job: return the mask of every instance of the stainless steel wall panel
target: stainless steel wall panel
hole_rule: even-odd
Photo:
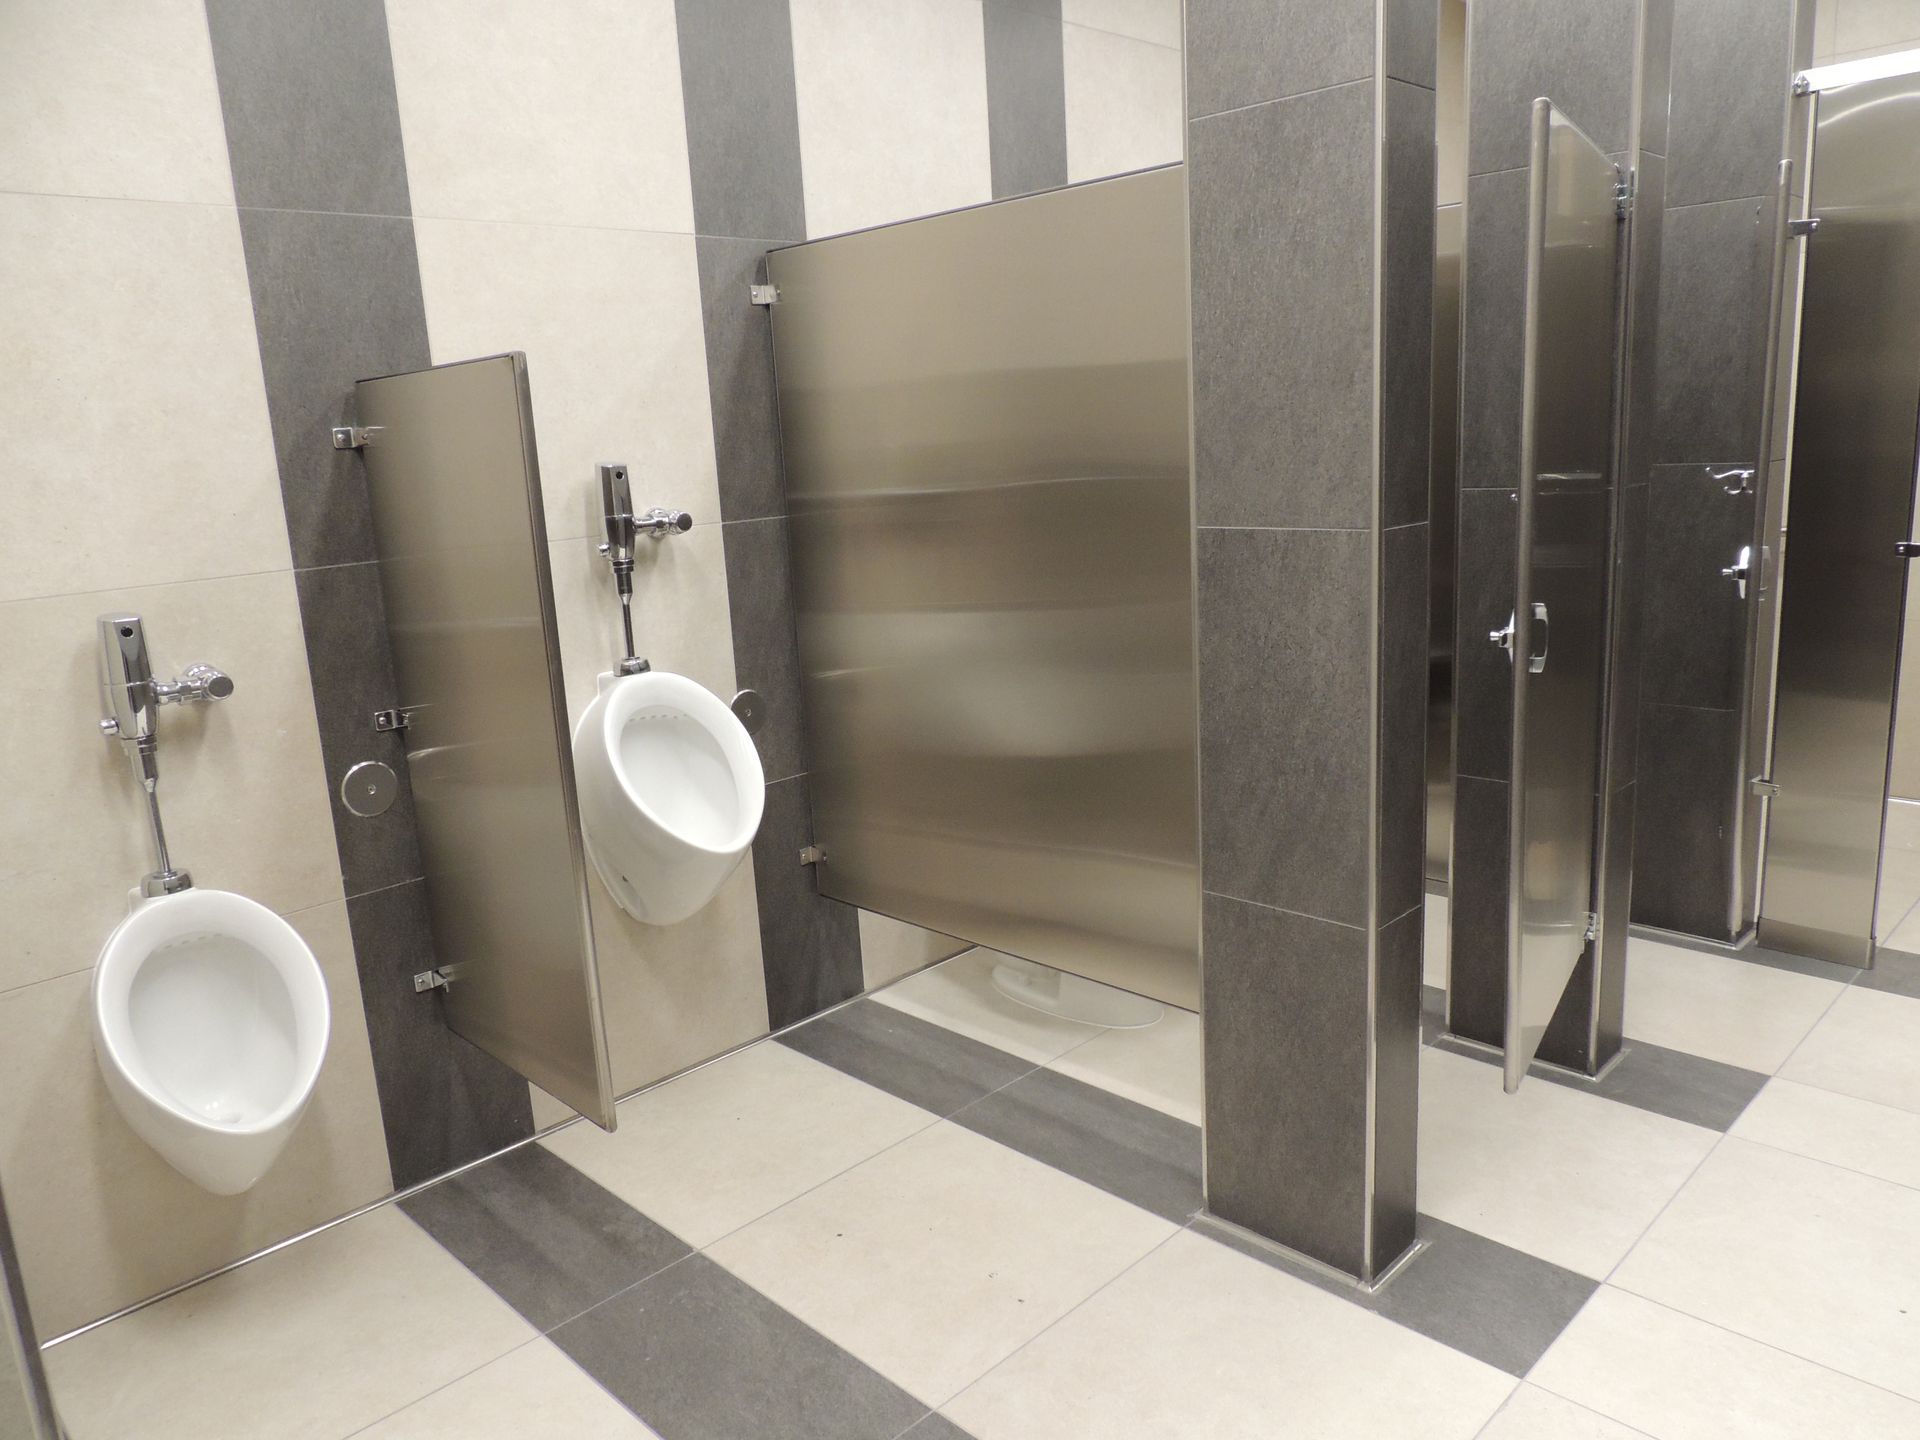
[[[1533,112],[1515,620],[1510,646],[1514,678],[1507,1014],[1505,1024],[1505,1087],[1517,1088],[1585,951],[1592,894],[1605,628],[1619,234],[1614,163],[1548,101],[1540,99]]]
[[[1184,174],[1172,167],[784,249],[770,254],[777,381],[791,506],[796,605],[814,769],[814,822],[823,894],[1190,1007],[1197,999],[1198,866]]]
[[[603,1028],[525,362],[518,353],[359,382],[358,423],[380,431],[364,451],[400,705],[411,715],[406,740],[437,953],[451,980],[444,999],[450,1028],[609,1130],[614,1124],[613,1093]]]
[[[1811,207],[1821,224],[1806,250],[1780,622],[1772,777],[1779,789],[1769,808],[1761,941],[1777,948],[1856,965],[1869,964],[1875,941],[1873,924],[1908,563],[1893,550],[1912,531],[1916,420],[1920,410],[1920,165],[1920,76],[1906,74],[1819,92],[1815,123]]]

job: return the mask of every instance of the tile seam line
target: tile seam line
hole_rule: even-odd
[[[1821,1165],[1833,1170],[1907,1190],[1920,1193],[1920,1181],[1903,1181],[1870,1172],[1749,1135],[1734,1134],[1731,1128],[1726,1132],[1728,1137],[1765,1150]],[[1841,1092],[1826,1091],[1816,1086],[1806,1086],[1826,1094],[1840,1095]],[[1916,1115],[1914,1111],[1901,1111],[1907,1115]],[[1788,1081],[1792,1084],[1805,1084],[1805,1082]],[[1860,1097],[1841,1096],[1856,1099]]]
[[[1221,891],[1203,888],[1203,894],[1279,913],[1362,932],[1369,928],[1363,923],[1359,924],[1337,920],[1307,912],[1274,905]]]
[[[130,585],[95,587],[46,593],[11,596],[0,596],[0,611],[9,606],[57,600],[75,599],[90,595],[122,594],[173,586],[218,583],[283,575],[293,576],[297,573],[296,567],[289,565],[140,582]]]
[[[1867,1387],[1913,1406],[1920,1406],[1920,1400],[1862,1376],[1838,1369],[1822,1361],[1684,1309],[1660,1299],[1608,1281],[1599,1288],[1611,1289],[1736,1338],[1809,1365],[1844,1380]],[[1572,1399],[1547,1385],[1529,1378],[1528,1382],[1550,1391],[1563,1399]]]
[[[401,1405],[378,1416],[367,1423],[341,1435],[340,1440],[354,1440],[415,1406],[472,1377],[490,1366],[542,1341],[544,1337],[536,1332],[497,1355],[415,1396]]]
[[[1322,95],[1345,88],[1362,84],[1371,85],[1375,78],[1374,72],[1370,70],[1361,74],[1307,89],[1202,114],[1191,114],[1186,118],[1189,125],[1246,113],[1294,100]]]
[[[1506,1411],[1508,1405],[1521,1389],[1531,1386],[1567,1403],[1586,1413],[1608,1422],[1644,1440],[1659,1440],[1655,1436],[1586,1403],[1558,1393],[1523,1376],[1507,1399],[1476,1435],[1474,1440],[1483,1440],[1499,1415]]]

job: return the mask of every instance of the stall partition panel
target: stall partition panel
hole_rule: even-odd
[[[1615,368],[1616,270],[1620,225],[1617,167],[1551,101],[1540,99],[1533,112],[1518,526],[1519,542],[1514,621],[1495,637],[1514,664],[1508,979],[1505,1044],[1505,1088],[1516,1089],[1592,936],[1593,865],[1605,632],[1605,587]]]
[[[449,1027],[581,1113],[613,1129],[614,1101],[601,1009],[525,359],[517,353],[358,382],[358,422],[370,432],[364,448],[380,568],[436,950],[445,976],[444,1009]]]
[[[821,893],[1029,959],[1190,1007],[1198,997],[1197,771],[1184,174],[1175,166],[782,249],[769,256],[778,391],[790,503],[796,607],[813,769],[813,822]]]
[[[1810,200],[1819,227],[1807,241],[1781,607],[1774,740],[1760,940],[1770,947],[1858,966],[1869,964],[1875,946],[1874,917],[1905,591],[1912,554],[1916,419],[1920,403],[1920,114],[1920,73],[1822,89],[1817,94]]]

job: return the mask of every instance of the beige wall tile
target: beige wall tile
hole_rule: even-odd
[[[642,541],[635,561],[633,606],[636,649],[655,669],[689,676],[725,700],[732,699],[736,684],[721,525],[712,524],[658,542]],[[556,542],[549,549],[569,715],[575,723],[596,694],[598,675],[613,670],[624,652],[619,603],[610,569],[591,539]]]
[[[91,1041],[91,974],[76,974],[0,994],[0,1170],[37,1328],[44,1337],[65,1331],[380,1197],[392,1189],[344,901],[337,900],[289,917],[323,965],[334,1019],[329,1051],[309,1108],[273,1169],[253,1190],[234,1198],[210,1195],[177,1173],[130,1130],[103,1087]],[[125,1429],[76,1433],[129,1434]]]
[[[636,922],[614,904],[594,874],[589,875],[592,916],[615,1090],[624,1094],[766,1033],[769,1029],[752,860],[749,854],[706,907],[678,925],[659,927]]]
[[[1069,181],[1079,182],[1181,160],[1185,152],[1181,51],[1070,23],[1064,27],[1063,52]]]
[[[0,190],[231,204],[235,198],[203,0],[20,0],[0,7],[0,137]]]
[[[128,891],[152,868],[144,801],[121,747],[100,737],[95,622],[100,613],[123,610],[142,615],[157,671],[170,675],[203,660],[234,676],[235,694],[216,705],[167,707],[159,719],[160,792],[172,857],[203,886],[238,891],[283,914],[341,896],[341,883],[292,572],[273,573],[0,604],[0,670],[35,681],[0,690],[0,794],[0,865],[9,879],[9,945],[0,951],[0,989],[90,967],[111,930],[125,915]]]
[[[530,1326],[401,1212],[388,1206],[53,1350],[48,1356],[54,1394],[77,1440],[138,1436],[144,1440],[338,1440],[536,1338]]]
[[[1063,0],[1062,17],[1067,24],[1095,28],[1178,50],[1183,44],[1180,0]]]
[[[821,236],[982,202],[992,197],[988,133],[982,8],[978,0],[899,0],[880,6],[865,0],[793,0],[791,8],[799,124],[808,234]]]
[[[389,0],[387,14],[412,203],[415,215],[604,226],[691,233],[692,209],[673,0]]]
[[[867,989],[873,989],[970,948],[968,942],[870,911],[860,910],[858,917],[864,984]]]
[[[1833,50],[1840,57],[1920,46],[1920,5],[1913,0],[1840,0],[1834,17]]]
[[[696,259],[692,238],[582,228],[423,221],[415,225],[432,356],[439,364],[515,349],[526,351],[549,539],[602,536],[596,465],[604,460],[628,462],[638,504],[688,510],[700,524],[720,519]]]
[[[0,423],[8,444],[8,522],[0,528],[0,600],[285,568],[291,563],[236,212],[207,206],[0,195],[0,267],[8,294],[0,314]]]

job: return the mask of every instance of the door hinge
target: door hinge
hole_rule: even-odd
[[[1631,213],[1637,190],[1636,174],[1633,170],[1619,166],[1614,194],[1616,217],[1625,220]]]
[[[780,297],[777,285],[753,283],[749,285],[750,301],[755,306],[771,306],[778,303]]]
[[[1802,219],[1788,220],[1787,229],[1789,236],[1806,238],[1811,237],[1815,234],[1820,226],[1821,222],[1819,217],[1810,217]]]
[[[1599,926],[1597,913],[1590,911],[1586,917],[1584,940],[1584,944],[1592,944],[1597,938]]]
[[[822,863],[826,857],[826,852],[823,846],[816,843],[807,845],[800,850],[799,855],[800,863],[804,866],[816,865]]]

